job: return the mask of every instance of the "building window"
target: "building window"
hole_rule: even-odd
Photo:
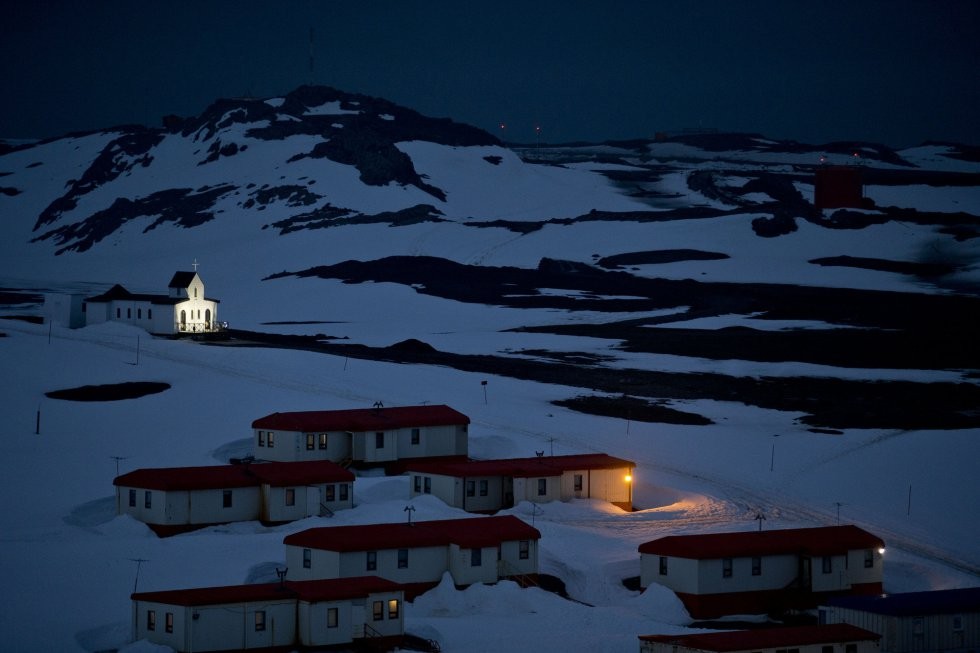
[[[152,505],[152,492],[148,490],[144,492],[144,509],[151,509]]]
[[[832,573],[832,556],[822,556],[822,573],[827,574]]]
[[[347,501],[349,496],[349,487],[347,483],[339,484],[339,499],[342,501]]]
[[[119,319],[121,318],[121,309],[117,307],[116,312],[116,318]]]
[[[174,625],[174,614],[171,612],[165,612],[165,633],[173,633]]]
[[[388,619],[398,619],[399,615],[399,603],[397,599],[389,599],[388,602]]]
[[[547,479],[543,478],[537,480],[537,496],[545,496],[547,493]]]
[[[488,496],[488,480],[480,480],[480,488],[479,493],[482,498]]]
[[[258,445],[260,447],[264,447],[265,445],[265,432],[261,430],[260,429],[257,433]]]
[[[367,551],[366,554],[366,570],[371,571],[375,571],[377,568],[377,551]]]
[[[327,628],[338,628],[338,608],[328,608],[327,613]]]
[[[266,631],[266,611],[255,611],[255,631]]]
[[[430,494],[431,492],[431,477],[424,477],[424,490],[423,490],[425,494]]]
[[[845,653],[857,653],[858,649],[857,645],[852,643],[850,644],[846,644],[845,647]]]
[[[127,319],[131,319],[131,308],[127,308]]]
[[[314,450],[315,446],[315,441],[313,433],[306,433],[306,450]]]
[[[137,319],[142,319],[142,309],[140,308],[138,308],[137,313]],[[171,632],[173,631],[169,631],[167,632]]]
[[[384,601],[373,601],[373,621],[380,621],[384,619]]]
[[[325,501],[330,502],[335,501],[335,485],[331,484],[325,485]]]
[[[659,575],[668,575],[668,558],[665,556],[659,556]]]
[[[471,566],[476,567],[482,566],[482,548],[473,548],[471,551]]]
[[[228,508],[232,507],[232,490],[223,490],[222,497],[222,502],[223,508]]]
[[[275,433],[272,431],[267,431],[267,446],[272,449],[275,445]]]
[[[328,447],[328,433],[318,433],[318,448],[325,451]]]
[[[129,489],[128,496],[128,503],[130,507],[136,507],[136,489]]]
[[[411,433],[411,445],[420,445],[420,428],[412,428]]]
[[[375,448],[379,449],[384,448],[384,432],[375,432]]]
[[[421,494],[421,476],[417,475],[413,475],[413,490],[415,494]]]
[[[295,488],[285,488],[285,506],[295,506]]]
[[[397,567],[400,569],[408,568],[408,549],[404,548],[398,550],[397,559]]]
[[[519,543],[519,559],[525,560],[529,558],[529,540],[520,540]]]
[[[147,320],[152,319],[152,309],[150,308],[148,308],[147,313]]]
[[[574,474],[574,491],[579,492],[583,490],[583,474]]]
[[[475,481],[470,480],[466,482],[466,497],[475,497]]]
[[[962,615],[957,614],[952,616],[952,629],[955,631],[963,631],[963,619]]]
[[[834,647],[831,645],[823,645],[821,649],[821,653],[834,653]]]
[[[923,618],[919,617],[913,618],[913,635],[921,637],[924,633],[924,623]]]
[[[146,629],[149,631],[154,631],[156,622],[155,614],[155,610],[148,610],[147,613]]]
[[[311,569],[312,565],[312,551],[308,548],[304,548],[302,551],[303,560],[302,563],[303,568]]]
[[[757,557],[752,557],[752,567],[751,574],[754,576],[761,576],[761,557],[755,556]]]
[[[874,553],[873,549],[866,549],[864,553],[864,568],[873,568],[874,564]]]
[[[722,572],[723,578],[731,578],[733,573],[733,562],[732,558],[722,558]]]

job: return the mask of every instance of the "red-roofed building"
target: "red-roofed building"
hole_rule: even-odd
[[[133,638],[167,646],[179,652],[273,649],[292,650],[296,647],[328,647],[369,640],[374,650],[394,647],[404,634],[403,591],[399,584],[374,576],[354,578],[184,589],[133,593]]]
[[[355,464],[382,465],[408,459],[467,456],[469,417],[445,405],[414,406],[274,413],[253,421],[254,453],[257,458],[278,461],[331,460],[335,462],[351,461]]]
[[[461,586],[476,583],[494,583],[506,577],[525,583],[534,582],[538,572],[538,542],[541,532],[516,517],[509,515],[458,519],[313,528],[289,535],[284,540],[289,577],[298,580],[351,577],[366,574],[375,574],[404,585],[409,598],[436,585],[448,570],[456,584]]]
[[[90,325],[110,321],[121,322],[141,327],[154,334],[202,333],[218,330],[217,313],[218,300],[205,297],[203,282],[197,272],[177,271],[168,285],[167,295],[132,293],[118,283],[101,295],[85,298],[82,304],[85,324]]]
[[[769,628],[718,632],[696,633],[684,635],[640,635],[640,653],[773,653],[793,651],[797,653],[878,653],[880,636],[867,630],[842,624],[833,626],[823,625]]]
[[[664,585],[676,593],[692,617],[700,619],[736,614],[777,614],[792,610],[814,608],[825,598],[841,595],[882,593],[883,539],[852,525],[823,527],[694,535],[668,536],[640,545],[641,586],[645,588],[652,583]]]
[[[148,524],[158,535],[165,536],[205,526],[240,521],[258,520],[267,523],[282,523],[314,516],[328,515],[338,510],[352,508],[354,474],[330,461],[312,461],[291,463],[259,463],[193,467],[139,469],[115,478],[117,514],[127,514]]]
[[[605,500],[626,510],[632,510],[633,462],[598,453],[592,454],[489,460],[464,460],[408,462],[405,470],[412,478],[410,495],[433,494],[451,506],[472,512],[493,512],[511,507],[520,501],[543,502],[581,498],[593,498]]]

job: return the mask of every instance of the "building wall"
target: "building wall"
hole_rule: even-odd
[[[632,475],[632,470],[627,466],[619,469],[571,470],[563,473],[560,481],[561,485],[560,493],[562,500],[577,498],[595,498],[618,504],[625,504],[631,502],[632,481],[625,481],[626,477]],[[576,475],[582,475],[582,490],[576,492],[574,484]]]
[[[383,447],[377,447],[377,431],[353,433],[353,460],[371,463],[376,462],[389,462],[399,459],[397,430],[381,431]]]
[[[223,500],[225,489],[194,490],[189,492],[190,518],[190,523],[197,524],[226,523],[231,522],[257,520],[260,515],[260,487],[227,488],[231,493],[231,507],[224,507]]]
[[[327,432],[327,449],[319,449],[319,432],[312,433],[314,444],[313,449],[307,449],[307,432],[285,431],[272,431],[275,435],[273,448],[268,446],[268,429],[253,429],[253,453],[257,459],[287,462],[328,460],[338,463],[352,457],[350,433],[343,432]],[[259,436],[261,430],[262,434],[261,446]]]
[[[45,293],[44,299],[43,313],[47,322],[71,329],[85,326],[85,314],[82,309],[84,296],[76,294],[52,293]]]
[[[455,477],[440,475],[416,473],[410,473],[410,481],[409,486],[410,498],[426,494],[431,494],[439,498],[449,505],[458,508],[462,508],[462,485]],[[415,491],[417,477],[419,481],[419,492]],[[430,491],[426,493],[426,479],[428,479],[428,487]]]
[[[456,585],[468,585],[476,583],[496,583],[499,579],[498,573],[497,546],[480,547],[480,566],[473,566],[474,550],[470,548],[462,548],[455,544],[449,544],[449,562],[448,569]]]
[[[641,566],[641,587],[647,587],[653,583],[658,583],[676,592],[697,593],[699,585],[699,568],[697,560],[684,558],[668,557],[667,562],[667,574],[662,576],[659,572],[660,568],[660,556],[653,554],[641,554],[640,558]]]
[[[354,629],[352,603],[363,604],[364,598],[353,600],[314,602],[300,601],[298,605],[298,629],[299,644],[310,647],[319,646],[330,646],[348,643],[352,642]],[[337,625],[333,627],[328,627],[328,612],[331,608],[337,610]]]
[[[210,651],[251,649],[275,646],[288,646],[294,643],[296,636],[295,599],[286,599],[279,601],[270,601],[191,607],[175,606],[153,602],[133,601],[133,624],[135,640],[146,639],[153,643],[169,646],[177,651]],[[259,611],[265,611],[265,630],[256,630],[255,613]],[[174,633],[165,633],[166,612],[174,613]],[[147,610],[155,610],[156,618],[155,629],[151,632],[147,627]],[[181,616],[178,629],[178,612]]]
[[[793,555],[761,556],[760,575],[752,576],[752,557],[736,557],[731,559],[732,567],[731,577],[724,577],[724,564],[722,559],[700,560],[698,566],[698,580],[697,589],[694,593],[707,594],[775,590],[783,589],[797,579],[799,572],[797,556]]]
[[[370,575],[376,575],[395,582],[404,583],[438,582],[448,568],[446,546],[408,548],[408,567],[398,568],[399,548],[376,550],[376,569],[367,569],[367,551],[345,552],[340,554],[339,573],[342,578]]]
[[[516,540],[502,542],[500,546],[500,564],[498,564],[498,577],[507,577],[515,575],[534,575],[539,573],[539,559],[538,540],[529,539],[527,543],[528,557],[523,560],[520,556],[521,541]]]
[[[537,503],[544,503],[561,499],[561,476],[552,476],[548,477],[542,476],[543,477],[514,478],[514,496],[515,504],[523,501],[527,501]],[[545,479],[545,494],[539,494],[539,479]]]
[[[752,648],[741,651],[730,651],[726,653],[776,653],[780,651],[792,650],[801,653],[823,653],[825,647],[831,647],[833,653],[845,653],[847,644],[852,644],[856,646],[856,653],[879,653],[878,643],[871,641],[839,642],[831,641],[823,643],[800,645],[782,645],[778,648]],[[662,642],[640,641],[640,653],[705,653],[701,650],[681,645]]]
[[[303,567],[304,555],[304,547],[289,545],[285,545],[285,560],[288,571],[288,580],[297,580],[333,579],[342,577],[340,570],[340,552],[318,549],[310,549],[310,567]],[[362,573],[357,575],[366,575]]]
[[[468,447],[467,429],[465,425],[445,425],[441,426],[427,426],[403,428],[394,431],[396,442],[396,455],[398,459],[407,459],[438,456],[444,456],[467,455]],[[412,434],[413,428],[419,428],[419,444],[412,444]]]
[[[959,612],[944,614],[902,617],[876,614],[860,610],[824,605],[820,610],[821,623],[847,623],[882,635],[881,646],[882,653],[915,653],[921,651],[944,651],[948,653],[964,652],[980,648],[980,612]]]

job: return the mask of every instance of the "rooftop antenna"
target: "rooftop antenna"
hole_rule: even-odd
[[[836,514],[837,524],[839,527],[840,523],[840,509],[842,505],[845,505],[843,503],[838,501],[839,502],[835,502],[836,508]]]
[[[408,521],[408,525],[412,527],[412,513],[416,510],[413,505],[409,505],[404,508],[404,510],[407,514]]]
[[[135,593],[137,590],[139,575],[142,563],[150,561],[149,560],[140,558],[130,559],[130,561],[136,562],[137,566],[133,592]]]
[[[128,458],[128,456],[118,456],[114,455],[109,457],[115,461],[116,471],[116,477],[120,476],[119,475],[119,462]]]
[[[763,521],[767,519],[766,518],[764,514],[760,511],[761,512],[758,512],[754,519],[758,521],[759,523],[759,532],[762,532],[762,527]]]
[[[279,579],[280,585],[280,589],[284,589],[284,582],[286,575],[288,571],[288,567],[281,569],[277,567],[275,571]]]

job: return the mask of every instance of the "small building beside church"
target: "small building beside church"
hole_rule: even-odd
[[[118,283],[101,295],[85,298],[81,306],[86,326],[111,321],[126,323],[143,328],[152,334],[169,335],[204,333],[220,330],[217,312],[218,299],[206,298],[204,284],[198,272],[180,271],[174,274],[168,285],[167,295],[156,294],[132,293]]]

